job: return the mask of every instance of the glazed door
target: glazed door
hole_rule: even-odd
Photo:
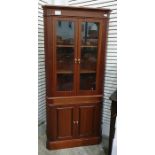
[[[53,37],[54,43],[54,50],[53,54],[54,68],[55,77],[54,79],[55,95],[60,96],[62,96],[75,95],[76,91],[76,79],[75,81],[76,76],[75,73],[76,75],[75,61],[74,61],[77,56],[77,23],[76,19],[70,18],[55,17],[54,20],[54,39]]]
[[[101,22],[100,20],[86,19],[81,19],[79,23],[79,35],[78,44],[79,42],[78,51],[78,64],[79,62],[78,71],[78,94],[83,95],[97,94],[98,89],[98,85],[99,71],[99,60],[101,49],[101,33],[102,35],[101,28]]]

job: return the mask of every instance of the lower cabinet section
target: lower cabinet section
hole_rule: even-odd
[[[47,148],[50,149],[54,149],[77,146],[86,145],[96,144],[100,142],[101,132],[100,125],[101,127],[101,103],[93,103],[95,104],[90,103],[92,104],[62,105],[48,105],[47,108]]]

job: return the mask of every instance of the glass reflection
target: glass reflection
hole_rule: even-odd
[[[95,22],[82,22],[81,27],[81,44],[84,45],[90,45],[94,46],[92,45],[97,45],[98,43],[98,39],[99,27],[99,23]]]
[[[56,27],[56,37],[57,35],[56,39],[57,45],[73,45],[74,43],[74,22],[70,21],[65,21],[59,20],[58,22],[57,20]]]

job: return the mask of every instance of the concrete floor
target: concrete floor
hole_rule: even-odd
[[[44,135],[40,135],[38,141],[39,145],[38,143],[38,155],[107,155],[104,153],[103,144],[98,145],[94,145],[81,147],[70,148],[64,149],[54,150],[50,150],[46,149],[46,145],[45,147],[46,141],[46,136]],[[106,151],[106,148],[105,149]]]

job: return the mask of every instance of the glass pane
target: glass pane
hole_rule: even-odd
[[[73,82],[74,76],[74,51],[75,53],[74,46],[75,41],[74,38],[74,22],[70,21],[58,20],[56,23],[56,65],[57,83],[57,91],[71,91],[73,90],[73,86],[74,80]]]
[[[74,52],[74,48],[70,47],[57,47],[57,73],[73,73],[73,68]]]
[[[73,74],[57,74],[57,90],[60,91],[72,91],[73,89]]]
[[[56,23],[56,29],[57,27],[56,32],[56,39],[57,45],[73,45],[75,40],[74,39],[74,22],[70,21],[66,21],[58,20]]]
[[[99,25],[99,23],[95,22],[82,22],[81,25],[81,49],[80,66],[80,90],[92,90],[92,91],[96,89],[96,73],[97,63],[98,45]]]
[[[84,45],[89,45],[93,46],[94,45],[98,45],[98,39],[99,27],[99,23],[95,22],[82,22],[81,27],[81,44]]]
[[[94,48],[93,46],[93,48],[89,47],[84,47],[82,48],[81,49],[81,72],[87,71],[92,72],[96,71],[97,56],[97,54],[98,48]]]
[[[80,74],[80,89],[83,90],[95,90],[96,88],[96,73],[85,73],[87,74],[83,73],[85,74]]]

